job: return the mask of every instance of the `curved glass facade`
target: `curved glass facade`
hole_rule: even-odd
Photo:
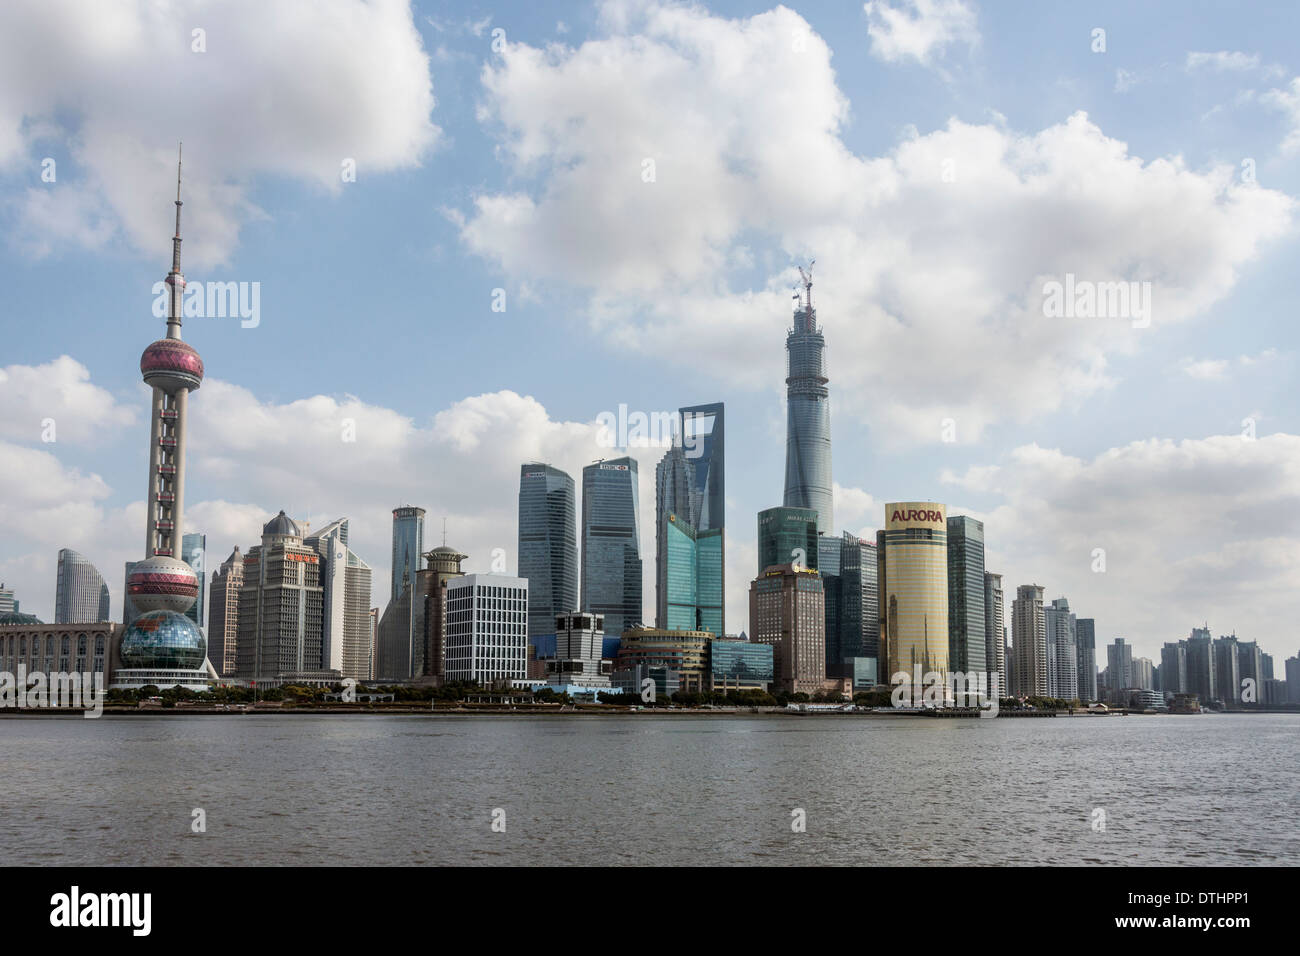
[[[885,576],[881,599],[884,612],[887,666],[886,679],[892,681],[894,675],[900,673],[913,674],[913,668],[919,665],[923,673],[934,671],[946,674],[949,669],[949,593],[946,506],[931,502],[887,503],[884,537]]]
[[[121,647],[121,657],[124,669],[196,670],[203,668],[206,655],[206,641],[201,631],[188,617],[172,611],[160,610],[139,615],[125,633]]]

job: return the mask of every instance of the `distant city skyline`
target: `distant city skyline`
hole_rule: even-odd
[[[624,18],[589,3],[542,3],[525,13],[470,23],[424,3],[376,10],[337,57],[309,23],[303,43],[273,56],[260,41],[284,26],[280,13],[210,5],[211,28],[227,38],[202,54],[204,66],[240,82],[205,86],[191,51],[171,48],[151,8],[101,4],[72,38],[41,22],[0,36],[0,46],[66,43],[75,71],[13,77],[0,174],[11,195],[0,267],[12,315],[0,377],[1,576],[26,612],[53,621],[58,549],[79,550],[104,576],[119,619],[125,562],[138,560],[149,407],[136,370],[141,347],[153,338],[179,138],[187,155],[187,302],[197,306],[225,281],[259,314],[186,316],[186,337],[211,368],[190,408],[184,532],[202,532],[215,555],[250,546],[280,507],[311,529],[348,514],[354,551],[373,568],[372,608],[389,604],[391,509],[409,501],[446,520],[469,570],[517,572],[517,467],[545,460],[575,477],[591,460],[629,455],[638,461],[643,617],[654,615],[654,468],[666,447],[602,444],[596,416],[621,406],[649,415],[714,400],[728,405],[724,608],[729,632],[747,629],[757,512],[783,502],[788,420],[785,343],[799,267],[816,258],[815,298],[833,394],[830,529],[870,539],[884,526],[883,501],[931,499],[986,525],[986,566],[1002,575],[1007,612],[1019,586],[1034,581],[1096,623],[1097,653],[1120,635],[1149,660],[1202,621],[1286,659],[1300,602],[1300,532],[1275,516],[1295,513],[1300,449],[1296,335],[1288,310],[1298,295],[1293,85],[1300,71],[1276,7],[1206,26],[1170,3],[1109,11],[1104,54],[1068,10],[965,3],[965,26],[902,37],[857,5],[710,3],[656,18],[654,1]],[[1045,282],[1084,287],[1125,278],[1152,282],[1150,322],[1045,315]],[[245,104],[286,68],[307,79],[284,105],[307,124],[301,152],[285,151]],[[95,292],[94,309],[49,297],[70,275]],[[383,350],[359,345],[375,327],[375,284],[384,285]],[[710,71],[703,37],[734,52],[737,70]],[[103,35],[126,38],[112,68],[93,52]],[[660,83],[622,82],[654,62],[666,67]],[[773,135],[773,115],[798,117],[789,134]],[[146,118],[135,90],[159,95]],[[627,125],[610,127],[607,96]]]

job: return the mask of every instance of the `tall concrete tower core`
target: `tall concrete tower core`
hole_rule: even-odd
[[[165,280],[170,292],[166,336],[146,347],[139,366],[144,380],[152,389],[145,560],[137,563],[127,578],[127,594],[139,613],[123,636],[120,652],[122,666],[115,675],[113,687],[170,686],[177,684],[196,689],[206,689],[214,673],[206,659],[206,640],[201,629],[185,615],[197,599],[200,583],[194,569],[179,554],[183,531],[186,425],[188,394],[201,386],[205,366],[194,348],[181,341],[182,305],[185,281],[181,271],[181,162],[178,154],[176,218],[171,269]]]
[[[812,275],[800,268],[803,288],[787,338],[787,448],[784,505],[816,510],[818,532],[833,534],[830,417],[828,385],[825,363],[825,339],[816,322],[816,313],[812,301]]]

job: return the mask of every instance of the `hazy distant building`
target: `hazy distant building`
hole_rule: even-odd
[[[989,672],[986,633],[985,592],[985,548],[983,523],[968,516],[949,516],[947,520],[947,539],[949,668],[954,671],[984,673]]]
[[[84,556],[71,549],[61,549],[58,554],[55,611],[55,624],[94,623],[110,620],[109,591],[100,573]]]
[[[1254,682],[1254,703],[1264,703],[1262,691],[1266,681],[1272,677],[1271,670],[1265,675],[1265,655],[1260,649],[1257,641],[1239,641],[1237,645],[1238,667],[1238,698],[1244,698],[1245,694],[1244,682],[1250,680]]]
[[[883,535],[883,573],[880,585],[882,655],[887,664],[881,677],[889,684],[897,673],[913,674],[918,665],[923,675],[930,672],[945,674],[949,671],[949,592],[946,505],[929,502],[886,503],[886,525]]]
[[[1215,645],[1207,628],[1193,628],[1186,645],[1187,692],[1195,694],[1202,705],[1208,704],[1219,697],[1216,673]]]
[[[997,686],[1000,697],[1010,694],[1004,643],[1005,621],[1004,593],[1001,574],[990,572],[984,572],[984,595],[986,666],[997,675]]]
[[[1155,671],[1154,662],[1147,658],[1135,658],[1132,663],[1131,677],[1133,682],[1133,688],[1141,690],[1155,690]]]
[[[618,634],[630,627],[641,623],[643,610],[642,563],[640,550],[638,468],[634,458],[624,457],[590,464],[583,469],[582,516],[582,556],[580,609],[603,615],[607,634]]]
[[[558,616],[573,611],[579,604],[579,571],[576,524],[577,517],[574,479],[565,472],[547,464],[529,463],[521,466],[518,502],[518,574],[529,581],[529,637],[553,634]]]
[[[1017,586],[1017,598],[1013,601],[1012,626],[1014,658],[1013,689],[1016,696],[1047,696],[1049,687],[1047,663],[1046,636],[1046,622],[1043,603],[1043,587],[1034,584]]]
[[[814,693],[824,688],[825,680],[825,612],[822,582],[818,571],[787,563],[769,568],[752,582],[750,592],[751,641],[773,646],[775,689],[791,693]]]
[[[1079,699],[1084,702],[1099,701],[1096,650],[1095,619],[1087,618],[1080,618],[1075,621],[1076,633],[1076,664]]]
[[[244,564],[239,548],[235,547],[230,555],[212,575],[207,631],[209,661],[220,676],[227,677],[234,676],[237,668],[237,646],[239,619],[239,599],[243,582]]]
[[[828,378],[825,359],[825,339],[817,322],[811,294],[812,276],[805,276],[803,293],[787,336],[787,445],[784,505],[811,509],[817,513],[818,531],[830,535],[833,531],[833,495],[831,461],[831,441]],[[789,556],[782,558],[781,563],[789,563]]]
[[[260,545],[252,547],[244,559],[244,571],[239,600],[239,627],[237,641],[237,673],[240,678],[262,682],[327,677],[322,660],[323,591],[320,578],[321,560],[316,548],[306,546],[299,526],[282,511],[264,526]]]
[[[445,660],[445,680],[473,682],[486,687],[500,681],[523,680],[527,677],[528,613],[528,581],[522,578],[495,574],[468,574],[446,581],[447,618]]]
[[[349,520],[343,517],[330,523],[305,541],[306,546],[314,548],[321,557],[322,611],[322,667],[327,670],[338,670],[345,679],[366,680],[370,675],[370,618],[369,609],[372,586],[372,569],[349,546]]]
[[[1295,657],[1287,658],[1284,663],[1285,673],[1285,684],[1287,700],[1291,703],[1300,703],[1300,654]]]
[[[196,532],[182,534],[182,559],[194,570],[198,585],[196,601],[185,613],[196,625],[204,626],[207,619],[206,614],[205,588],[207,583],[206,566],[206,534]]]
[[[1242,703],[1241,696],[1242,690],[1241,685],[1237,637],[1232,635],[1215,638],[1214,645],[1215,682],[1219,699],[1227,709],[1239,709]]]
[[[1107,686],[1110,701],[1127,706],[1127,696],[1123,692],[1135,688],[1133,668],[1132,649],[1123,638],[1116,638],[1107,648]]]
[[[1187,644],[1180,642],[1165,642],[1162,647],[1159,674],[1160,690],[1168,697],[1189,692],[1187,672]]]

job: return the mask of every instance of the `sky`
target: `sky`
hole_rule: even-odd
[[[1300,652],[1300,436],[1294,303],[1300,298],[1296,198],[1300,191],[1300,70],[1289,3],[980,4],[970,0],[678,4],[653,0],[504,4],[339,0],[86,3],[36,0],[0,6],[0,575],[27,611],[52,621],[57,550],[78,549],[104,573],[120,618],[124,561],[142,558],[149,394],[137,371],[140,351],[165,331],[154,291],[170,265],[177,141],[184,141],[183,271],[190,283],[244,283],[244,314],[188,317],[182,334],[203,355],[207,377],[190,401],[186,525],[207,535],[210,570],[281,509],[314,527],[347,516],[353,549],[374,568],[373,605],[388,601],[391,509],[409,503],[428,509],[427,543],[442,538],[468,554],[467,571],[488,571],[495,553],[515,572],[519,464],[546,460],[579,479],[583,464],[623,453],[603,439],[599,415],[725,401],[727,412],[727,631],[746,629],[758,511],[781,503],[785,455],[784,349],[798,267],[814,260],[814,297],[829,352],[836,527],[868,536],[883,524],[885,502],[934,500],[985,522],[988,567],[1014,587],[1035,582],[1096,623],[1099,645],[1123,637],[1147,658],[1197,626],[1259,642],[1277,661]],[[646,611],[653,616],[653,471],[663,447],[630,447],[639,464]],[[1134,294],[1123,308],[1051,309],[1051,284],[1092,291],[1120,281]]]

